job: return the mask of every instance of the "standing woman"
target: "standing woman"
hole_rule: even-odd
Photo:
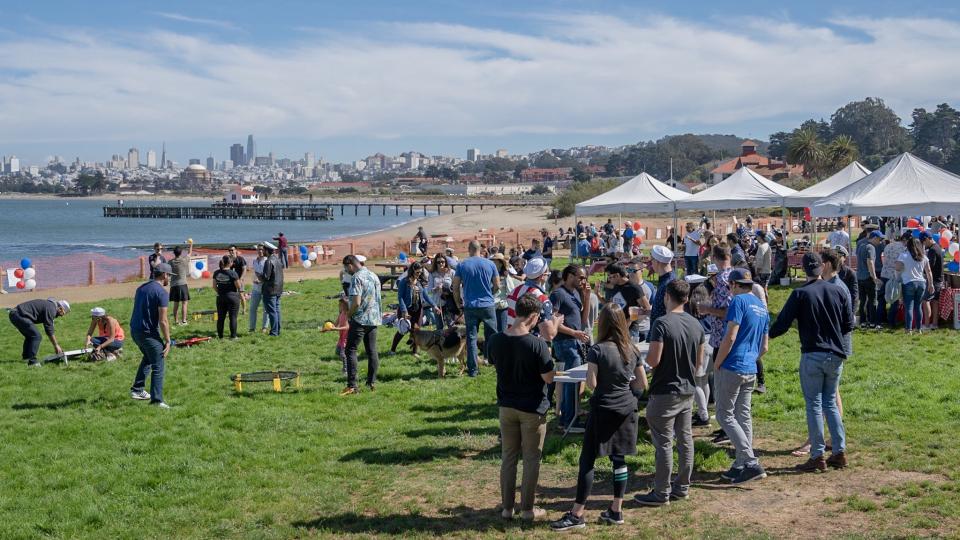
[[[447,315],[458,315],[458,309],[452,295],[452,280],[455,272],[450,268],[448,260],[441,252],[433,257],[433,267],[429,277],[427,295],[434,307],[431,311],[436,330],[440,330],[444,328]]]
[[[224,328],[225,318],[229,315],[231,339],[237,339],[237,318],[241,303],[240,296],[241,287],[240,279],[235,271],[230,268],[232,262],[228,254],[220,259],[219,268],[212,276],[213,285],[217,293],[216,305],[217,309],[217,335],[221,340],[224,336]]]
[[[612,463],[614,496],[611,506],[600,514],[600,520],[608,524],[623,524],[622,505],[627,483],[628,472],[624,456],[637,454],[637,399],[635,392],[647,389],[647,380],[637,352],[632,343],[623,310],[616,303],[608,303],[601,309],[598,321],[598,343],[589,349],[586,359],[588,367],[586,383],[594,392],[590,400],[591,407],[587,422],[579,464],[576,498],[572,509],[560,519],[551,523],[551,529],[558,531],[585,528],[584,509],[594,481],[595,462],[598,457],[609,456]]]
[[[424,307],[431,310],[434,306],[428,296],[424,294],[424,285],[422,281],[422,265],[418,262],[413,262],[409,266],[403,279],[399,280],[397,285],[399,306],[397,316],[398,324],[397,331],[393,339],[390,354],[396,354],[396,349],[403,337],[409,332],[419,330]],[[406,319],[410,322],[407,331],[401,333],[399,323],[400,319]],[[410,340],[413,355],[417,355],[416,341]]]
[[[508,307],[507,296],[518,286],[522,283],[514,278],[510,271],[508,262],[505,256],[501,253],[497,253],[491,259],[494,263],[497,269],[501,282],[501,286],[494,295],[495,297],[495,302],[497,325],[497,331],[502,332],[506,329],[507,323],[507,311]]]
[[[917,330],[921,334],[922,317],[921,306],[925,291],[931,294],[934,290],[932,273],[926,256],[917,239],[911,237],[906,242],[907,252],[901,255],[897,261],[896,268],[901,274],[901,279],[903,290],[902,294],[905,311],[905,329],[907,334],[912,334],[915,325]]]

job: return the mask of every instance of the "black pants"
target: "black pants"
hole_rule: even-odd
[[[764,368],[762,359],[757,359],[756,364],[757,369],[756,380],[756,386],[765,386]]]
[[[876,315],[877,305],[876,307],[877,290],[875,282],[872,279],[858,280],[859,298],[859,305],[858,312],[861,324],[869,323],[874,324],[881,322]]]
[[[580,504],[585,504],[591,492],[594,481],[596,454],[594,449],[584,447],[581,451],[579,462],[578,478],[575,503]],[[621,455],[610,455],[613,472],[614,498],[623,498],[626,488],[627,480],[625,457]]]
[[[230,337],[233,338],[237,337],[237,318],[241,303],[239,293],[235,292],[217,295],[216,305],[217,309],[217,331],[218,337],[222,339],[224,336],[224,325],[226,317],[229,316],[230,326]]]
[[[22,359],[27,361],[31,360],[35,360],[43,337],[33,322],[23,317],[15,310],[10,312],[9,317],[10,321],[24,337],[24,341],[22,351]]]
[[[377,345],[377,326],[364,326],[350,319],[346,345],[347,367],[347,387],[357,388],[358,352],[358,348],[362,340],[368,361],[368,368],[366,384],[373,385],[376,381],[376,374],[379,364]]]

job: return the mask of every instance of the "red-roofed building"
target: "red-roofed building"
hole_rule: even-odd
[[[572,169],[568,167],[561,167],[559,168],[528,168],[521,171],[521,181],[526,182],[553,182],[569,180]]]
[[[710,171],[710,182],[714,184],[719,183],[730,176],[739,169],[745,166],[769,179],[776,181],[781,181],[791,177],[802,176],[803,172],[803,165],[793,165],[782,161],[771,159],[757,153],[757,143],[748,139],[741,144],[741,156],[725,161]]]

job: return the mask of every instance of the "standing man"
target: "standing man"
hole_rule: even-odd
[[[699,264],[699,254],[702,243],[701,232],[695,226],[693,222],[686,222],[685,227],[686,233],[684,241],[685,275],[691,275],[696,274]]]
[[[623,240],[623,249],[624,253],[628,254],[632,253],[633,241],[635,234],[630,221],[626,221],[624,224],[624,229],[621,235]]]
[[[418,230],[413,239],[417,242],[417,247],[419,254],[423,256],[427,255],[428,243],[428,237],[424,231],[422,226],[418,226]]]
[[[727,325],[714,366],[716,390],[715,398],[718,421],[735,448],[736,458],[730,470],[721,475],[736,485],[767,477],[754,452],[751,407],[751,398],[757,378],[757,363],[769,348],[767,331],[769,320],[766,305],[752,293],[753,283],[749,271],[737,268],[729,274],[733,297],[727,310],[726,321]]]
[[[130,324],[131,334],[143,356],[130,391],[131,398],[135,400],[149,400],[151,404],[163,409],[171,408],[165,403],[162,393],[165,370],[165,358],[171,349],[170,330],[167,314],[169,295],[166,288],[172,269],[168,263],[160,263],[155,268],[153,279],[142,285],[136,290]],[[147,374],[151,375],[150,394],[145,391]]]
[[[932,274],[933,288],[933,293],[926,293],[926,306],[924,311],[928,313],[927,322],[927,329],[934,330],[939,327],[939,302],[941,291],[943,287],[943,271],[944,265],[943,250],[933,239],[929,232],[924,231],[920,233],[920,241],[926,249],[926,254]]]
[[[478,325],[483,323],[485,341],[495,334],[497,326],[494,294],[500,289],[500,281],[496,266],[491,260],[479,256],[480,244],[478,240],[471,240],[468,245],[469,257],[458,263],[452,282],[452,289],[456,303],[464,313],[467,337],[467,362],[468,376],[476,377],[479,371],[478,356]]]
[[[646,409],[646,416],[655,450],[656,471],[654,489],[644,495],[636,494],[635,501],[644,506],[667,506],[671,500],[687,499],[693,469],[694,449],[692,430],[692,408],[695,389],[694,375],[704,361],[703,328],[695,318],[683,310],[689,296],[689,284],[682,280],[674,280],[667,285],[665,293],[668,313],[658,319],[651,329],[651,342],[646,361],[654,369],[649,389],[649,399]],[[678,473],[671,483],[673,443],[676,438],[679,461]]]
[[[585,331],[585,322],[589,320],[590,298],[591,292],[585,271],[579,265],[571,264],[563,269],[561,276],[562,284],[551,293],[549,298],[555,312],[563,315],[563,323],[558,325],[558,332],[553,341],[553,357],[564,366],[560,369],[568,370],[582,365],[584,359],[582,355],[583,348],[582,344],[588,344],[592,336]],[[563,428],[570,428],[575,420],[576,401],[579,397],[579,384],[564,384],[561,400],[561,412],[558,425]]]
[[[860,324],[862,329],[871,327],[880,328],[880,321],[877,315],[877,288],[882,283],[875,270],[876,248],[882,242],[884,235],[875,229],[869,234],[867,238],[857,243],[857,268],[858,290],[860,301],[859,308]]]
[[[640,329],[639,317],[649,315],[652,309],[646,291],[642,285],[631,282],[630,277],[631,273],[619,263],[611,263],[604,269],[608,276],[609,286],[604,289],[604,294],[598,294],[603,303],[613,302],[623,310],[624,316],[628,322],[631,338],[635,343],[646,339],[646,335],[641,336]],[[630,315],[630,308],[636,308],[639,316],[634,320]],[[598,292],[600,291],[598,283]]]
[[[854,329],[852,310],[847,295],[838,284],[829,283],[820,279],[823,267],[820,255],[810,252],[803,256],[802,265],[808,280],[802,287],[793,290],[769,332],[770,338],[775,338],[787,332],[795,320],[797,322],[801,347],[801,355],[799,371],[802,390],[806,404],[806,416],[811,447],[808,461],[795,467],[801,472],[825,471],[828,466],[842,468],[848,464],[845,455],[845,431],[836,400],[844,360],[847,355],[844,336]],[[824,458],[825,446],[823,429],[824,415],[832,438],[832,455],[828,460]]]
[[[277,237],[272,238],[277,241],[277,247],[273,249],[279,249],[280,251],[279,259],[280,259],[283,268],[288,268],[288,243],[286,238],[282,232],[279,232]]]
[[[754,261],[758,281],[766,293],[768,291],[768,287],[772,271],[772,251],[766,234],[761,231],[757,231],[757,239],[758,243]]]
[[[55,350],[56,355],[62,355],[63,351],[55,336],[55,319],[70,313],[70,304],[65,300],[56,300],[51,298],[31,300],[18,305],[9,312],[9,320],[24,337],[22,352],[22,359],[26,361],[28,366],[35,367],[41,366],[37,356],[42,337],[35,325],[42,325]]]
[[[377,330],[382,322],[381,285],[378,276],[368,269],[353,255],[348,255],[342,260],[344,271],[351,276],[351,282],[347,294],[349,301],[349,326],[346,343],[347,371],[347,386],[339,395],[344,396],[359,393],[357,378],[358,349],[362,340],[368,362],[368,367],[366,383],[370,391],[375,391],[376,376],[379,364],[377,345]]]
[[[163,249],[163,245],[157,241],[153,247],[153,252],[148,257],[148,261],[151,272],[154,270],[157,264],[168,262],[162,253]]]
[[[230,269],[231,269],[238,275],[240,286],[240,314],[243,314],[246,308],[246,302],[244,296],[244,290],[245,282],[243,277],[247,266],[247,262],[245,259],[239,252],[235,245],[230,245],[228,249],[228,256],[230,257],[231,265]]]
[[[190,242],[188,251],[185,255],[180,246],[175,246],[173,250],[174,258],[170,260],[169,264],[172,270],[170,281],[170,288],[169,299],[173,304],[173,315],[176,322],[181,325],[188,325],[188,306],[190,298],[187,278],[190,272],[190,260],[193,244]],[[178,319],[178,311],[181,318]]]
[[[550,235],[546,228],[541,228],[542,242],[542,256],[546,262],[549,269],[551,265],[553,257],[553,252],[555,241]]]
[[[550,274],[543,259],[536,258],[527,262],[523,268],[524,281],[513,290],[507,297],[507,328],[513,325],[516,315],[516,304],[519,299],[527,295],[534,296],[541,304],[540,323],[531,329],[531,333],[549,342],[556,336],[559,325],[563,323],[563,318],[560,314],[554,315],[554,308],[546,293],[546,284]]]
[[[253,275],[250,304],[249,323],[249,332],[252,333],[256,331],[258,312],[262,297],[262,276],[265,264],[267,260],[264,247],[261,243],[255,246],[257,255],[251,265]],[[269,325],[269,319],[266,315],[266,302],[264,302],[264,315],[262,325],[262,329],[266,330]]]
[[[652,264],[654,271],[658,276],[658,285],[650,315],[650,328],[652,328],[658,318],[666,314],[667,310],[665,300],[665,291],[670,282],[674,281],[675,275],[672,268],[672,264],[674,253],[664,246],[657,245],[652,248],[651,253]],[[648,343],[651,335],[646,336]]]
[[[855,310],[859,304],[858,289],[858,281],[856,277],[856,272],[848,266],[849,251],[845,248],[841,246],[834,249],[837,259],[837,264],[834,269],[837,277],[846,287],[851,297],[851,304]],[[884,320],[885,309],[883,309],[883,303],[880,303],[879,313],[881,322]]]
[[[844,247],[849,253],[850,247],[850,235],[845,231],[846,225],[841,219],[836,224],[836,228],[828,237],[828,241],[831,247],[835,250],[839,247]]]
[[[264,242],[264,247],[268,256],[264,264],[261,280],[261,293],[264,306],[264,316],[270,319],[270,336],[279,336],[281,324],[280,301],[284,284],[284,265],[276,253],[277,247],[268,242]]]

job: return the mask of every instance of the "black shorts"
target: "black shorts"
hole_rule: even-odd
[[[170,287],[169,301],[174,302],[179,302],[188,301],[190,298],[188,285],[175,285]]]
[[[934,293],[925,292],[924,300],[927,301],[935,300],[939,301],[942,288],[942,286],[934,285]]]

